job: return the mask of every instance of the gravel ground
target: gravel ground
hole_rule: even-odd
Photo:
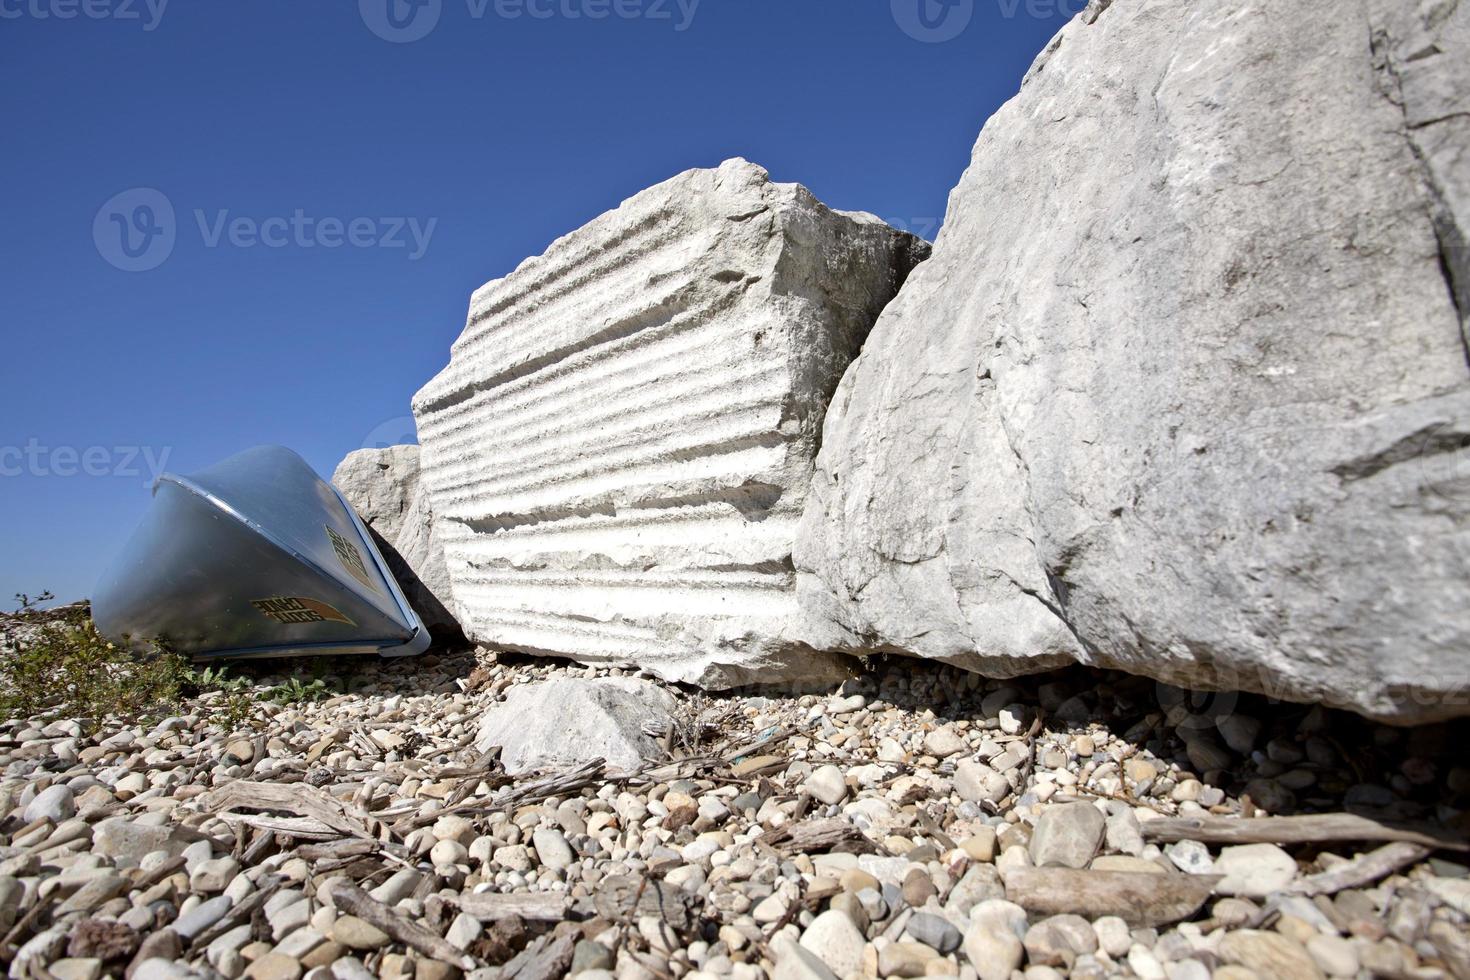
[[[900,660],[872,663],[865,675],[823,695],[673,693],[679,710],[658,736],[664,754],[630,775],[610,776],[595,764],[513,777],[474,745],[479,715],[515,684],[620,673],[468,652],[354,666],[346,695],[261,710],[254,724],[224,731],[218,693],[187,702],[179,715],[142,724],[47,717],[0,726],[0,955],[12,977],[337,977],[581,977],[585,980],[826,980],[851,977],[1027,978],[1128,976],[1182,980],[1318,977],[1470,977],[1470,886],[1464,853],[1470,785],[1465,724],[1397,731],[1333,712],[1233,695],[1194,696],[1135,678],[1080,669],[1008,683]],[[257,670],[257,691],[282,680]],[[1300,814],[1340,815],[1304,824]]]

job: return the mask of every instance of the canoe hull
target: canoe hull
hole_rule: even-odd
[[[242,454],[189,478],[166,474],[155,485],[154,500],[141,525],[99,585],[93,600],[93,617],[101,634],[112,640],[142,648],[160,641],[182,654],[202,659],[358,654],[405,656],[420,653],[429,645],[428,633],[406,600],[360,519],[335,489],[320,479],[298,455],[278,447],[262,447]]]

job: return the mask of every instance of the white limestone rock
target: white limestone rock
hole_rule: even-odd
[[[415,396],[424,478],[432,498],[460,621],[471,638],[494,648],[634,665],[669,680],[723,687],[752,683],[827,681],[845,672],[841,658],[814,652],[800,642],[791,553],[828,400],[876,318],[929,246],[866,215],[833,212],[798,185],[772,183],[766,171],[740,159],[713,170],[692,170],[639,194],[478,291],[448,367]]]
[[[499,745],[505,770],[513,775],[531,771],[570,768],[598,758],[606,760],[610,772],[627,773],[637,769],[643,760],[658,756],[658,744],[648,730],[667,729],[677,704],[672,694],[651,682],[629,678],[600,678],[596,679],[562,679],[511,687],[504,701],[489,706],[483,715],[476,745],[482,750]]]
[[[795,556],[814,646],[898,651],[1004,676],[1080,661],[1143,673],[1180,686],[1254,690],[1407,723],[1466,713],[1470,666],[1470,378],[1463,335],[1470,219],[1470,48],[1465,0],[1357,0],[1324,16],[1310,6],[1201,0],[1096,0],[1053,39],[1014,98],[985,125],[933,253],[886,311],[834,398]]]
[[[452,593],[441,544],[436,533],[432,507],[420,479],[420,446],[400,445],[377,449],[362,449],[348,455],[336,469],[332,482],[342,492],[374,536],[375,542],[409,601],[436,639],[443,641],[460,640],[463,634],[449,607]]]

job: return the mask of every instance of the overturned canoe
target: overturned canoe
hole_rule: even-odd
[[[110,640],[141,646],[161,640],[178,652],[195,657],[239,658],[302,655],[376,654],[402,657],[420,653],[430,645],[428,633],[406,600],[362,522],[336,489],[322,480],[296,453],[271,445],[248,450],[189,477],[164,474],[154,487],[154,500],[141,525],[99,585],[91,606],[97,629]]]

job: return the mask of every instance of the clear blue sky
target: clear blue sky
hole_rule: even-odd
[[[346,452],[374,442],[410,441],[410,395],[445,363],[472,290],[633,193],[685,169],[744,155],[838,208],[867,210],[932,236],[984,119],[1015,93],[1026,67],[1081,0],[413,0],[0,0],[0,119],[5,259],[0,268],[4,376],[0,400],[0,609],[17,590],[83,597],[147,505],[150,470],[189,472],[257,443],[292,446],[326,476]]]

